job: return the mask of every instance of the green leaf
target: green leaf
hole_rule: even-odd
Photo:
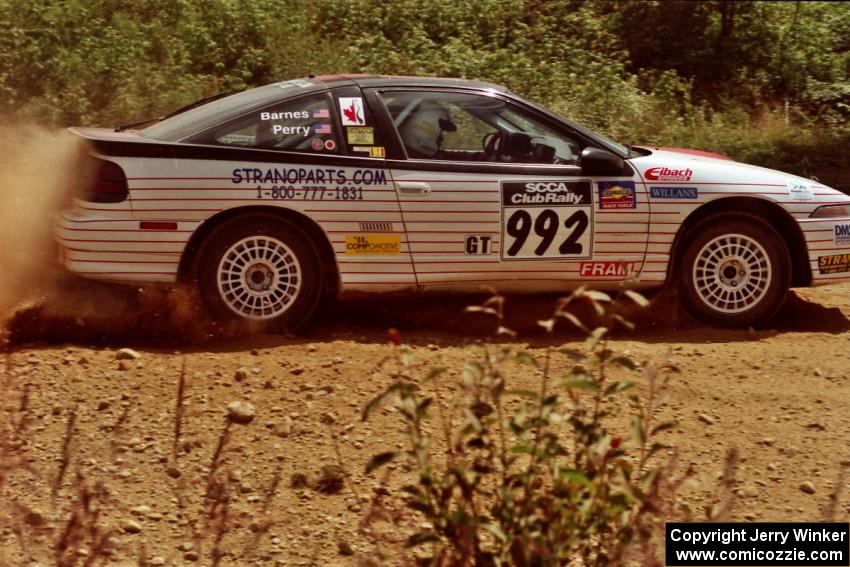
[[[618,314],[613,315],[614,320],[618,322],[622,325],[629,330],[635,330],[635,324]]]
[[[424,531],[422,532],[417,532],[413,534],[407,539],[406,544],[409,547],[415,547],[415,546],[439,540],[439,536],[432,531]]]
[[[649,302],[644,296],[639,293],[632,290],[627,290],[623,293],[639,306],[644,308],[649,306]]]
[[[634,416],[632,421],[632,425],[633,433],[638,444],[642,446],[646,443],[645,432],[643,426],[642,419],[638,416]]]
[[[586,357],[586,353],[582,351],[575,349],[565,348],[561,348],[556,351],[565,355],[574,361],[579,362],[583,361]]]
[[[470,408],[475,415],[480,418],[485,417],[493,413],[494,409],[491,404],[484,402],[480,401],[471,405]]]
[[[580,471],[574,470],[563,470],[558,473],[559,478],[573,482],[589,488],[592,484],[588,477]]]
[[[630,370],[635,370],[639,368],[636,362],[631,358],[626,356],[620,355],[622,356],[617,356],[610,359],[611,363],[619,365]]]
[[[420,512],[428,517],[433,517],[435,513],[434,507],[425,501],[419,500],[409,500],[405,505],[409,508]]]
[[[605,397],[610,396],[629,389],[634,387],[634,383],[626,381],[618,381],[612,383],[607,386],[603,394]]]
[[[495,316],[498,316],[498,312],[494,309],[488,307],[478,306],[468,306],[465,308],[465,312],[470,313],[482,313]]]
[[[678,425],[678,422],[674,421],[665,422],[658,425],[653,428],[649,436],[653,436],[661,432],[672,429]]]
[[[610,302],[611,300],[610,296],[604,292],[592,290],[583,291],[583,295],[595,301]]]
[[[586,333],[590,332],[588,328],[575,316],[571,313],[564,311],[557,311],[556,315],[564,318],[571,322],[574,325]]]
[[[524,364],[531,365],[537,367],[538,365],[536,359],[526,352],[520,352],[510,357],[515,361],[519,363]]]
[[[490,533],[501,542],[507,542],[507,537],[498,525],[488,522],[483,524],[483,528]]]
[[[414,485],[406,485],[401,488],[401,491],[414,497],[419,498],[425,498],[425,495],[420,488]]]
[[[511,337],[516,337],[517,333],[513,330],[507,327],[499,325],[496,331],[496,335],[503,335]]]
[[[440,375],[444,373],[448,368],[440,366],[436,366],[430,368],[425,378],[427,380],[433,380]]]
[[[383,392],[368,402],[363,409],[361,416],[362,421],[366,421],[373,411],[381,405],[387,397],[403,389],[404,385],[400,382],[396,382],[391,385]]]
[[[585,341],[585,348],[589,351],[593,350],[598,344],[600,340],[604,337],[608,330],[607,328],[603,327],[597,327],[590,333],[588,337]]]
[[[651,446],[648,452],[646,457],[647,459],[651,458],[654,454],[663,449],[666,449],[670,447],[669,445],[658,442],[654,442]]]
[[[366,466],[365,473],[369,474],[375,470],[395,459],[400,454],[396,452],[383,452],[372,457],[372,458]]]
[[[569,390],[571,389],[580,390],[586,390],[595,391],[599,389],[599,384],[592,380],[563,380],[559,385],[559,386]]]
[[[416,416],[420,418],[426,415],[427,409],[431,405],[433,401],[433,397],[429,397],[424,399],[417,405],[416,410]]]
[[[540,396],[538,392],[528,389],[515,389],[507,392],[512,395],[516,395],[536,401],[540,399]]]

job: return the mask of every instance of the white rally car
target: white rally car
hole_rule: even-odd
[[[574,287],[651,289],[675,284],[689,313],[702,320],[720,326],[749,326],[769,319],[781,305],[789,288],[850,280],[850,197],[815,181],[732,161],[720,155],[690,150],[625,147],[569,121],[494,84],[454,79],[341,75],[280,82],[192,105],[141,129],[72,129],[87,145],[82,184],[71,209],[59,214],[56,231],[64,267],[81,276],[131,284],[195,282],[207,307],[215,316],[263,321],[292,328],[305,321],[323,297],[350,292],[430,291],[473,292],[489,286],[508,292],[564,291]]]

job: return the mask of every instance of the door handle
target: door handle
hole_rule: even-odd
[[[396,188],[399,195],[430,195],[432,189],[428,183],[418,182],[396,182]]]

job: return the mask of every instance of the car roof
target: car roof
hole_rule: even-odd
[[[463,88],[483,90],[494,90],[502,92],[509,92],[505,86],[493,83],[459,78],[449,78],[391,75],[363,74],[335,74],[311,77],[307,79],[323,83],[329,87],[335,87],[347,85],[357,85],[364,88],[397,86],[410,87],[444,87]]]

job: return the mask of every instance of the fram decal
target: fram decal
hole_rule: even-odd
[[[820,256],[818,259],[818,265],[820,274],[829,274],[846,272],[850,272],[850,254],[840,254],[838,255]]]
[[[690,181],[693,174],[692,169],[672,169],[665,167],[653,167],[643,172],[646,179],[653,181]]]
[[[599,199],[599,209],[629,209],[636,208],[635,187],[634,182],[628,181],[598,181]]]
[[[323,150],[324,146],[324,144],[322,140],[318,138],[315,138],[311,140],[311,149],[315,151],[319,151]]]
[[[635,274],[635,262],[611,261],[604,261],[602,262],[582,262],[580,265],[580,277],[605,277],[610,276],[627,277]]]
[[[343,126],[362,126],[366,125],[364,113],[362,97],[339,97],[339,103]]]
[[[698,199],[698,188],[694,187],[680,187],[670,186],[668,187],[650,187],[650,197],[657,199]]]

